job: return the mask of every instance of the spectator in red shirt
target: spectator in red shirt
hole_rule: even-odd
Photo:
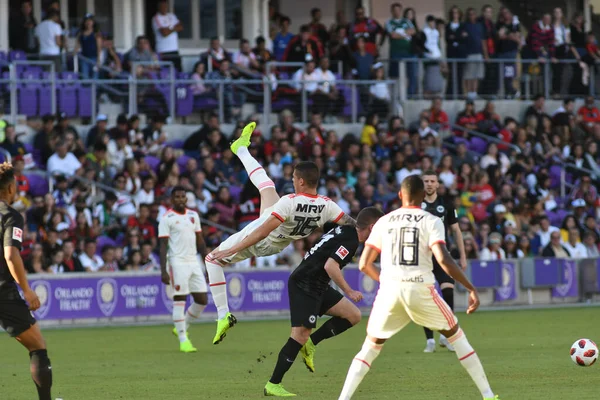
[[[444,130],[449,128],[449,120],[448,116],[446,112],[442,110],[442,99],[439,97],[435,97],[432,101],[429,116],[429,123],[438,125],[434,128],[437,130]]]
[[[378,35],[381,37],[379,46],[381,46],[385,39],[385,32],[379,23],[373,19],[369,18],[365,16],[365,10],[363,6],[358,6],[355,10],[355,21],[349,24],[348,31],[352,46],[355,51],[357,47],[356,43],[359,38],[363,38],[365,41],[365,48],[366,52],[376,57],[378,56],[378,48],[376,40]]]
[[[317,8],[313,8],[310,13],[312,19],[309,26],[312,36],[318,38],[324,48],[328,48],[329,37],[329,33],[326,27],[321,22],[322,14],[321,9]]]
[[[472,188],[476,195],[478,202],[482,203],[486,209],[495,199],[496,195],[492,187],[489,183],[489,175],[485,172],[481,172],[476,176],[477,184],[473,185]]]
[[[24,169],[25,165],[23,156],[20,155],[13,158],[13,163],[15,179],[16,179],[17,191],[21,196],[29,192],[29,181],[27,177],[22,173]]]
[[[475,110],[474,105],[474,101],[471,99],[467,99],[465,103],[465,109],[458,114],[456,118],[456,125],[460,126],[468,130],[475,131],[477,128],[477,122]],[[454,132],[455,135],[461,137],[468,137],[469,135],[460,129],[455,129]]]
[[[476,114],[477,126],[477,130],[484,133],[495,136],[499,132],[501,125],[500,120],[500,116],[495,113],[495,107],[493,102],[488,101],[485,106],[483,110],[482,110]]]
[[[153,247],[156,247],[156,233],[154,225],[150,217],[150,205],[146,204],[141,204],[139,208],[138,217],[132,216],[128,219],[128,227],[136,227],[140,230],[143,240],[151,242]]]
[[[300,30],[300,33],[291,39],[287,46],[282,59],[287,62],[306,62],[307,55],[310,54],[313,60],[318,60],[324,55],[323,48],[319,40],[311,35],[309,26],[303,25]]]
[[[600,110],[595,106],[595,102],[594,97],[590,96],[585,99],[585,105],[580,108],[578,112],[578,116],[580,119],[582,128],[589,134],[596,135],[600,134]]]
[[[512,140],[518,126],[517,121],[513,118],[507,117],[504,122],[504,128],[499,132],[498,137],[503,141],[508,143],[512,143]],[[498,149],[501,151],[505,151],[509,149],[508,145],[502,144],[498,144]]]

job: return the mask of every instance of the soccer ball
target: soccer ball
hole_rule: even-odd
[[[598,349],[596,345],[592,340],[586,339],[580,339],[574,343],[571,348],[570,353],[573,362],[580,366],[584,367],[593,365],[597,361],[598,357]]]

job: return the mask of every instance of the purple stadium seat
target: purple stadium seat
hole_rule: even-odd
[[[470,144],[469,149],[479,154],[485,154],[487,150],[488,143],[485,140],[478,137],[472,137],[470,141]]]
[[[191,115],[193,111],[194,107],[194,96],[188,85],[178,85],[175,90],[176,90],[176,112],[177,116],[185,117]]]
[[[167,143],[167,145],[175,149],[182,149],[184,144],[184,141],[182,140],[172,140]]]
[[[352,89],[348,86],[344,86],[340,85],[339,89],[343,96],[346,100],[342,113],[344,116],[349,117],[352,115]],[[360,95],[358,89],[355,92],[355,101],[357,105],[357,115],[360,115],[364,113],[363,105],[360,100]]]
[[[45,177],[35,174],[26,175],[27,179],[28,178],[30,186],[30,195],[33,197],[42,196],[46,195],[49,191],[49,187],[48,182]]]
[[[229,187],[231,196],[232,198],[235,202],[239,202],[240,196],[243,189],[242,187],[234,185],[233,185]]]
[[[64,72],[59,75],[60,76],[60,80],[58,84],[60,86],[68,86],[73,85],[78,83],[78,79],[79,77],[77,73],[73,72]]]
[[[156,157],[150,156],[146,156],[145,159],[146,162],[153,171],[158,172],[160,164],[160,159]]]
[[[186,72],[178,72],[176,75],[176,79],[181,80],[187,80],[191,79],[191,74]]]
[[[469,141],[466,139],[461,137],[455,136],[452,139],[454,143],[455,144],[457,145],[463,143],[461,144],[465,144],[468,148],[469,146]]]
[[[195,97],[193,103],[193,109],[196,110],[213,110],[218,108],[219,104],[217,100],[218,99],[207,97]]]
[[[186,165],[189,159],[191,159],[191,157],[185,155],[181,155],[178,159],[177,157],[177,163],[181,172],[186,170]]]
[[[560,187],[561,181],[561,176],[562,170],[561,166],[556,165],[552,165],[549,170],[549,174],[551,179],[551,188],[556,188]]]
[[[65,113],[69,117],[73,117],[77,115],[77,98],[78,88],[74,86],[62,86],[57,89],[58,93],[58,109],[60,113]]]
[[[25,142],[24,145],[26,152],[30,154],[31,153],[33,153],[34,149],[34,147],[32,143]]]
[[[27,116],[30,117],[38,115],[38,91],[41,86],[40,82],[34,82],[40,79],[40,72],[35,69],[28,69],[21,75],[21,79],[17,85],[18,87],[18,94],[17,98],[18,106],[18,112]]]
[[[110,238],[103,236],[99,236],[96,241],[97,245],[97,254],[101,254],[102,251],[104,247],[109,246],[116,246],[116,242]]]
[[[19,61],[23,61],[27,60],[27,56],[25,52],[21,50],[14,50],[9,52],[8,58],[10,62]]]
[[[92,91],[91,87],[87,86],[80,86],[78,89],[78,102],[79,116],[85,118],[90,118],[92,115]]]

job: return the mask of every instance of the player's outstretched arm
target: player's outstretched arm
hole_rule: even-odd
[[[477,311],[476,310],[479,306],[479,300],[476,288],[472,284],[454,260],[443,243],[435,243],[431,248],[434,256],[446,273],[459,282],[469,291],[469,306],[467,310],[467,314]]]
[[[361,257],[359,263],[359,270],[374,280],[379,282],[379,271],[374,265],[374,263],[377,259],[379,257],[380,251],[374,247],[367,244],[362,252]]]
[[[264,239],[283,222],[272,214],[267,220],[249,235],[242,240],[241,242],[227,250],[213,252],[212,257],[216,260],[220,260],[229,257],[254,245]]]
[[[202,232],[196,232],[196,240],[197,252],[201,255],[203,261],[205,258],[208,254],[206,244]]]
[[[160,265],[161,273],[161,280],[164,284],[168,285],[170,282],[170,277],[167,271],[167,257],[168,241],[168,237],[160,237],[159,240]]]
[[[336,223],[339,225],[345,225],[356,226],[356,220],[347,214],[344,214]]]
[[[16,247],[12,246],[4,246],[4,250],[5,260],[12,276],[18,285],[22,288],[25,299],[29,305],[30,309],[33,311],[37,310],[40,306],[40,302],[35,292],[31,290],[27,279],[23,261],[20,254],[20,250]]]
[[[341,271],[339,263],[332,258],[329,258],[325,264],[324,268],[328,275],[331,279],[352,301],[357,302],[361,300],[363,296],[361,292],[353,290],[346,281]]]

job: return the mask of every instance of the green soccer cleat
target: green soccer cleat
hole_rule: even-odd
[[[226,332],[236,324],[237,320],[234,315],[228,312],[225,317],[217,321],[218,325],[216,334],[213,340],[213,344],[218,344],[226,337]]]
[[[254,130],[256,127],[256,122],[251,122],[245,126],[242,132],[240,137],[231,144],[230,148],[233,153],[237,155],[238,149],[241,147],[246,147],[246,148],[250,146],[250,139]]]
[[[274,384],[270,382],[268,382],[265,387],[264,390],[264,395],[266,396],[285,397],[295,397],[296,395],[285,390],[281,384]]]
[[[173,335],[177,337],[179,336],[178,333],[177,329],[174,327],[172,331]],[[189,338],[189,333],[190,332],[186,331],[186,337]]]
[[[484,398],[484,400],[500,400],[499,396],[497,395],[493,398]]]
[[[314,361],[314,355],[316,347],[309,336],[308,340],[305,344],[301,349],[301,354],[303,358],[304,363],[309,371],[313,373],[315,372]]]
[[[188,339],[185,341],[180,343],[180,351],[184,353],[190,353],[197,352],[197,350],[193,345],[189,339]]]

